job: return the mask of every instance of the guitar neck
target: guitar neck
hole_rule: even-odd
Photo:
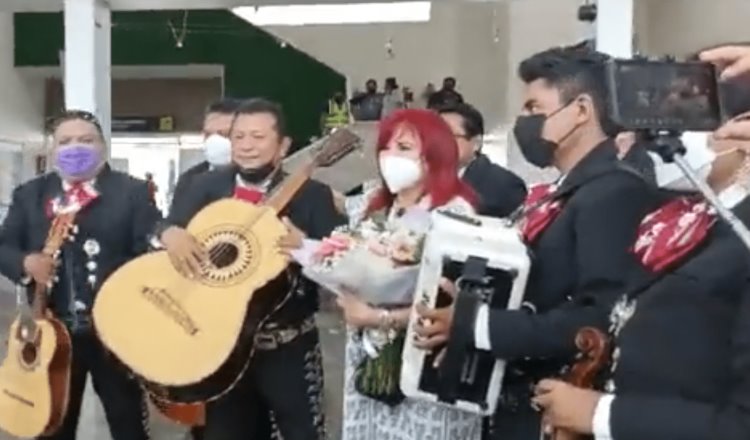
[[[49,304],[48,292],[48,286],[38,283],[33,283],[32,312],[34,318],[39,319],[44,318]],[[46,242],[42,254],[57,260],[57,255],[61,245],[61,241],[56,236],[50,236]]]
[[[36,283],[33,286],[33,295],[32,314],[35,319],[39,319],[44,318],[48,307],[48,291],[47,286]]]
[[[276,212],[280,212],[285,208],[292,198],[299,190],[302,186],[311,176],[316,167],[315,162],[310,162],[301,167],[286,178],[278,188],[269,197],[265,204],[275,209]]]

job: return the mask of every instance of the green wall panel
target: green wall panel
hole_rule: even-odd
[[[159,11],[115,12],[113,16],[112,45],[113,65],[154,65],[221,64],[225,66],[225,95],[235,97],[266,97],[279,102],[284,106],[291,132],[298,146],[304,144],[310,136],[318,134],[320,113],[327,99],[337,90],[345,90],[345,78],[334,70],[290,46],[284,47],[271,35],[224,10],[189,11],[186,36],[183,48],[178,48],[167,22],[172,22],[178,35],[183,25],[183,11]],[[15,66],[47,66],[58,65],[58,53],[65,45],[62,13],[16,13],[15,18]]]

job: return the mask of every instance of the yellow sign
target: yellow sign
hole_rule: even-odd
[[[161,117],[159,120],[159,131],[165,132],[169,132],[174,131],[174,118],[171,116],[164,116],[166,117]]]

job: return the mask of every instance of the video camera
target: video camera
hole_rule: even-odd
[[[718,213],[730,226],[750,251],[750,231],[736,217],[732,212],[721,203],[717,195],[705,181],[700,178],[683,157],[686,150],[680,138],[681,134],[687,131],[715,131],[730,115],[725,104],[730,96],[721,94],[725,88],[720,87],[716,68],[711,64],[694,61],[654,60],[643,59],[619,60],[609,60],[606,67],[609,99],[609,117],[625,131],[634,131],[642,133],[648,141],[646,147],[660,155],[666,163],[675,163]]]
[[[724,100],[718,80],[717,70],[712,64],[695,61],[675,61],[670,59],[654,60],[636,57],[636,59],[611,59],[606,66],[609,100],[609,114],[611,119],[625,131],[641,131],[681,133],[687,131],[714,131],[724,122],[726,115]]]

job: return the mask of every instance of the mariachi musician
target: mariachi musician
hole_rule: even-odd
[[[655,173],[662,186],[683,191],[644,220],[634,249],[642,259],[644,270],[633,281],[611,313],[610,335],[614,345],[602,392],[577,388],[555,380],[544,380],[538,386],[535,402],[545,410],[545,420],[553,427],[585,435],[594,435],[597,440],[738,440],[750,438],[750,252],[725,222],[704,209],[705,203],[686,182],[686,178],[674,179],[668,175],[681,175],[674,165],[658,165]],[[694,164],[726,207],[730,208],[742,223],[750,226],[750,140],[716,139],[712,142],[716,157],[707,167]],[[731,87],[729,115],[750,110],[750,86]],[[744,123],[746,115],[739,115],[717,133],[733,132]],[[688,146],[687,158],[701,154]]]
[[[540,168],[554,166],[563,174],[556,184],[531,187],[524,211],[523,237],[534,257],[526,288],[525,307],[520,310],[492,310],[480,305],[472,322],[475,347],[490,350],[499,358],[508,360],[501,397],[494,420],[493,439],[524,440],[540,437],[540,416],[530,405],[535,382],[555,373],[574,349],[573,338],[581,322],[600,321],[600,327],[606,327],[606,316],[624,288],[626,276],[638,262],[629,251],[641,219],[656,203],[655,188],[636,172],[620,163],[612,137],[616,131],[606,114],[605,56],[587,49],[555,48],[536,54],[521,63],[518,74],[525,83],[524,114],[517,119],[514,132],[520,150],[529,162]],[[449,337],[453,310],[449,308],[419,311],[426,320],[416,328],[422,338],[416,345],[429,349],[441,346]]]
[[[322,408],[322,360],[314,314],[317,309],[317,296],[313,287],[300,278],[298,268],[292,267],[263,288],[277,289],[271,295],[280,299],[291,292],[291,298],[272,314],[255,338],[256,352],[243,378],[227,395],[207,405],[204,440],[244,440],[255,437],[259,422],[256,406],[259,402],[271,409],[282,437],[286,440],[320,440],[326,436]],[[184,229],[192,217],[211,202],[233,196],[251,203],[262,203],[266,195],[280,183],[285,175],[280,166],[290,144],[282,111],[278,105],[263,99],[253,99],[244,103],[236,112],[230,133],[234,166],[209,172],[195,177],[188,191],[175,195],[169,217],[157,234],[180,271],[197,273],[206,257],[194,238]],[[318,239],[328,236],[335,227],[346,223],[346,218],[336,211],[330,187],[309,179],[297,193],[283,214],[290,233],[279,245],[286,250],[300,247],[304,236]]]
[[[75,440],[87,375],[91,373],[94,389],[101,399],[113,440],[146,440],[148,436],[148,411],[139,385],[103,346],[97,338],[92,325],[90,312],[97,291],[106,278],[123,264],[147,251],[150,234],[161,216],[150,200],[146,183],[110,168],[107,162],[105,139],[100,123],[91,113],[80,111],[68,111],[56,119],[53,126],[54,160],[55,172],[39,176],[15,189],[11,205],[0,233],[0,272],[16,283],[27,281],[45,284],[56,278],[51,294],[51,312],[67,325],[72,338],[73,356],[68,410],[60,431],[47,438],[57,440]],[[66,209],[76,209],[74,240],[63,245],[58,265],[41,252],[48,234],[51,218]]]
[[[209,105],[205,112],[202,127],[202,134],[204,138],[203,151],[205,160],[191,167],[180,175],[174,190],[175,196],[189,191],[190,185],[196,177],[217,168],[228,166],[231,162],[231,142],[229,138],[229,134],[235,113],[242,104],[242,100],[231,98],[225,98]],[[267,423],[264,428],[259,427],[256,433],[259,439],[269,438],[273,429],[271,420],[260,417]],[[190,432],[190,437],[194,440],[203,440],[203,426],[194,426]],[[259,414],[264,415],[269,412],[259,404]]]

